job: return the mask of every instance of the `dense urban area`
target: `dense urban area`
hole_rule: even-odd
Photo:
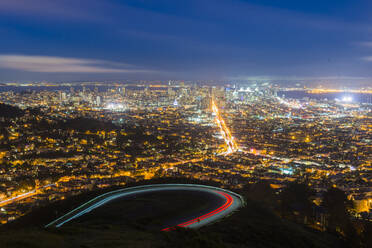
[[[270,187],[277,193],[293,182],[304,182],[314,191],[313,202],[314,228],[324,231],[328,222],[322,204],[325,192],[330,188],[337,188],[343,191],[352,204],[348,211],[353,219],[372,220],[372,159],[371,148],[372,134],[371,89],[351,90],[311,89],[301,85],[291,88],[281,87],[273,82],[230,83],[223,86],[212,86],[211,81],[206,84],[178,81],[162,82],[112,83],[92,82],[55,84],[47,83],[21,84],[13,83],[1,85],[0,102],[0,221],[4,224],[30,212],[34,208],[94,189],[126,184],[145,179],[172,177],[180,177],[217,182],[226,187],[240,189],[261,181],[269,182]]]

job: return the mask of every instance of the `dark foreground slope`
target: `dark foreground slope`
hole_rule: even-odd
[[[40,226],[40,217],[44,211],[46,217],[48,212],[53,212],[56,206],[52,205],[29,215],[13,224],[0,227],[0,247],[51,247],[55,248],[84,247],[173,247],[258,247],[342,247],[341,241],[335,237],[326,233],[317,232],[300,225],[281,219],[265,208],[254,202],[248,201],[247,206],[221,221],[197,230],[188,230],[182,229],[170,232],[162,232],[152,228],[148,228],[148,224],[142,220],[138,221],[132,220],[127,222],[123,221],[113,221],[105,217],[93,221],[89,220],[72,222],[70,224],[57,229],[45,229]],[[113,204],[109,213],[124,211],[122,207],[115,209]],[[143,201],[138,201],[138,204],[143,204]],[[34,219],[35,226],[31,224]],[[130,204],[136,204],[135,200]]]
[[[52,247],[56,248],[79,247],[103,247],[107,248],[114,247],[340,247],[341,245],[337,239],[325,233],[317,233],[295,224],[281,220],[266,210],[249,201],[246,207],[233,215],[218,223],[196,230],[180,230],[166,233],[165,232],[150,230],[139,223],[124,224],[98,223],[87,224],[75,223],[56,229],[46,229],[35,227],[22,228],[15,230],[2,231],[0,234],[0,247]]]

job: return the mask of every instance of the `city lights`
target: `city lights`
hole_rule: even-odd
[[[369,179],[365,177],[371,169],[366,148],[369,144],[371,128],[368,116],[371,112],[367,96],[366,103],[357,102],[358,97],[346,94],[337,102],[325,96],[319,98],[299,97],[278,97],[279,92],[289,93],[291,88],[275,88],[271,84],[248,86],[226,87],[222,86],[168,85],[161,87],[157,84],[122,85],[116,84],[105,84],[106,90],[99,91],[96,84],[86,84],[59,88],[53,85],[50,91],[35,91],[30,94],[20,94],[10,91],[0,92],[0,101],[4,106],[4,112],[18,117],[9,122],[5,116],[1,124],[6,127],[0,134],[0,144],[15,148],[0,150],[0,159],[6,167],[0,167],[0,171],[7,186],[7,194],[0,193],[0,205],[4,210],[0,220],[3,224],[24,214],[24,210],[47,199],[53,201],[61,200],[76,193],[90,190],[93,186],[103,188],[113,185],[124,185],[128,181],[146,180],[158,177],[186,177],[219,182],[226,186],[240,188],[244,186],[247,179],[255,181],[263,179],[274,181],[277,188],[285,188],[288,182],[306,177],[317,190],[325,190],[320,178],[331,181],[336,186],[344,189],[356,202],[357,206],[364,206],[371,199],[361,191]],[[355,173],[360,173],[362,180],[352,184]],[[36,116],[30,115],[28,107],[39,109]],[[49,175],[46,179],[36,177],[41,173]],[[35,88],[40,86],[22,86],[23,91],[28,87]]]
[[[105,109],[115,111],[121,111],[126,110],[126,108],[124,104],[116,103],[108,103],[105,107]]]

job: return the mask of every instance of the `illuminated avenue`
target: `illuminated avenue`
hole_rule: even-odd
[[[227,150],[225,154],[227,155],[231,153],[236,152],[238,148],[238,146],[233,137],[225,122],[221,116],[219,112],[218,108],[213,99],[212,100],[212,105],[211,103],[213,113],[216,115],[216,121],[219,128],[222,136],[225,141],[227,148]]]

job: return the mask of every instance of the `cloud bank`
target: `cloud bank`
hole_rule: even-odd
[[[153,72],[153,71],[137,69],[129,68],[123,68],[124,66],[129,67],[129,65],[110,62],[108,61],[88,59],[68,58],[61,57],[43,56],[14,55],[13,55],[0,55],[0,67],[4,68],[11,69],[26,71],[31,72],[54,73],[120,73]]]
[[[360,44],[358,45],[365,47],[372,47],[372,42],[370,41],[366,41],[368,42],[360,42],[356,44]]]
[[[370,62],[372,62],[372,56],[365,56],[367,57],[363,57],[362,60]]]

